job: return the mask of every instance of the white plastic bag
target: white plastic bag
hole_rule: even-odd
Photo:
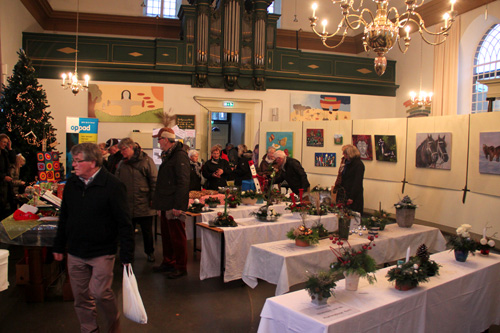
[[[123,272],[123,310],[125,317],[135,322],[142,324],[147,324],[147,316],[146,311],[141,298],[138,288],[137,282],[134,274],[132,268],[131,264],[125,264]]]

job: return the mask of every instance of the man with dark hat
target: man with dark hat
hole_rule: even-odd
[[[115,138],[111,138],[106,141],[106,143],[105,147],[108,151],[110,154],[107,162],[106,167],[110,173],[115,174],[117,167],[119,163],[123,158],[123,157],[118,147],[119,140]]]
[[[154,267],[154,272],[168,272],[167,277],[173,279],[187,275],[187,241],[185,227],[185,212],[188,208],[189,196],[190,172],[190,164],[188,155],[182,143],[175,141],[175,133],[171,128],[163,127],[152,137],[157,137],[162,153],[162,161],[158,173],[156,188],[153,198],[153,208],[161,211],[161,232],[163,252],[163,260],[160,266]]]

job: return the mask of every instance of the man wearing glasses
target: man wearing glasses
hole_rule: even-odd
[[[188,208],[189,196],[190,172],[190,164],[188,155],[181,142],[176,142],[174,132],[171,128],[163,127],[152,137],[157,137],[162,153],[162,163],[159,169],[158,174],[156,188],[153,198],[153,208],[161,211],[161,230],[163,253],[163,260],[160,266],[154,267],[154,272],[167,272],[168,279],[175,279],[187,275],[187,243],[185,227],[185,212]]]
[[[73,159],[72,165],[75,172],[68,180],[64,191],[57,233],[53,249],[55,260],[62,261],[64,252],[68,252],[68,271],[75,300],[74,305],[76,313],[80,322],[82,332],[98,332],[96,303],[98,303],[103,312],[108,326],[108,332],[120,332],[119,312],[114,294],[111,288],[113,277],[113,270],[118,244],[120,240],[120,259],[123,265],[132,263],[134,251],[134,235],[127,202],[125,185],[101,166],[103,162],[101,151],[97,145],[92,143],[82,143],[72,147],[71,152]]]

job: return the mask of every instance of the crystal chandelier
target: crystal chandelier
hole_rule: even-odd
[[[84,76],[84,81],[83,83],[78,80],[77,62],[78,56],[78,42],[79,20],[79,0],[77,2],[76,36],[75,51],[75,67],[74,74],[70,72],[68,74],[64,73],[62,75],[62,82],[61,86],[65,89],[70,88],[74,95],[76,96],[81,89],[85,91],[88,89],[90,77],[87,75]]]
[[[457,14],[454,10],[454,4],[457,0],[451,0],[451,9],[444,14],[444,26],[437,32],[432,32],[427,29],[423,19],[419,13],[414,11],[424,3],[424,0],[405,0],[406,7],[406,11],[400,15],[395,7],[388,8],[388,4],[390,0],[372,0],[377,4],[377,9],[375,15],[367,8],[362,8],[363,4],[362,0],[357,8],[353,8],[354,0],[331,0],[333,4],[339,4],[342,11],[343,17],[337,27],[336,32],[330,33],[326,30],[327,20],[322,21],[323,30],[319,33],[316,29],[317,22],[316,11],[318,7],[314,2],[312,6],[313,12],[310,18],[310,24],[313,30],[321,39],[324,45],[329,48],[335,48],[343,43],[349,29],[355,30],[364,25],[363,41],[363,45],[366,52],[373,50],[377,55],[374,61],[374,66],[376,73],[380,76],[384,73],[387,65],[385,55],[396,43],[402,53],[406,53],[410,44],[410,34],[411,26],[416,27],[423,40],[430,45],[438,45],[443,43],[446,39]],[[335,36],[341,36],[340,41],[334,45],[328,45],[327,40]],[[399,35],[402,28],[406,32],[404,37]],[[429,37],[435,37],[435,41],[428,40]],[[401,38],[404,42],[404,47],[401,46]]]

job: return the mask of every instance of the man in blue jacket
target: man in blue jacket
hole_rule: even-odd
[[[120,259],[123,264],[132,263],[134,251],[134,238],[129,209],[127,205],[126,190],[124,184],[102,167],[103,160],[101,151],[95,143],[82,143],[72,147],[71,152],[73,159],[72,165],[75,173],[68,180],[64,190],[58,227],[53,250],[55,260],[62,261],[64,252],[68,252],[68,272],[70,277],[73,294],[75,311],[80,322],[81,332],[98,332],[96,303],[99,303],[107,322],[109,332],[120,332],[119,312],[114,294],[111,288],[113,277],[113,270],[118,244],[120,240]]]

